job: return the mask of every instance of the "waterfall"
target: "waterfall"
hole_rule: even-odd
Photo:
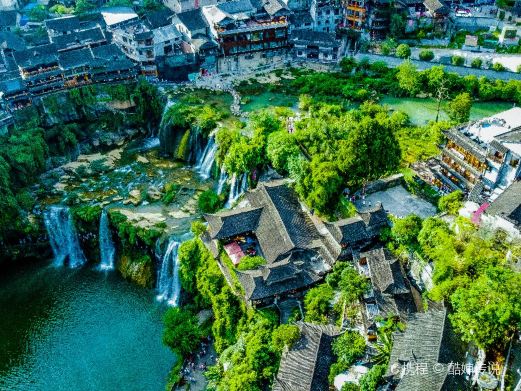
[[[219,196],[222,192],[228,176],[227,175],[224,169],[224,167],[221,167],[220,174],[217,186],[217,190],[216,191]]]
[[[87,261],[81,249],[71,213],[69,208],[60,206],[52,206],[44,213],[44,223],[47,230],[54,257],[54,264],[58,266],[63,266],[68,262],[69,267],[75,268],[82,265]]]
[[[225,205],[226,208],[230,208],[247,189],[248,184],[247,181],[247,173],[243,173],[240,178],[237,178],[236,174],[232,174],[230,193],[227,201]]]
[[[158,294],[157,299],[160,301],[167,301],[169,305],[177,306],[178,305],[181,286],[180,287],[179,274],[178,249],[180,243],[172,238],[170,238],[168,242],[167,247],[161,259],[161,268],[159,273],[157,286]]]
[[[160,130],[164,125],[164,118],[166,114],[167,114],[169,110],[176,102],[173,100],[172,100],[169,98],[163,110],[159,127]]]
[[[200,176],[204,179],[208,179],[210,176],[212,167],[215,160],[216,155],[217,151],[217,145],[214,137],[210,137],[202,155],[196,167]]]
[[[99,229],[99,237],[100,259],[100,270],[113,270],[114,268],[115,248],[112,236],[112,233],[109,226],[109,221],[107,213],[105,209],[103,209],[100,220]]]

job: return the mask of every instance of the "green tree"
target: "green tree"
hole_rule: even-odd
[[[396,49],[396,55],[401,58],[406,59],[410,57],[411,55],[411,50],[408,44],[400,44]]]
[[[457,95],[452,101],[448,103],[447,108],[447,112],[451,120],[458,123],[463,123],[468,121],[470,117],[470,112],[472,105],[472,99],[469,93],[464,92]]]
[[[90,0],[76,0],[75,7],[75,13],[81,15],[81,14],[85,14],[89,12],[95,10],[96,6],[94,2]]]
[[[406,23],[403,16],[397,13],[395,13],[391,16],[390,25],[390,36],[394,38],[400,38],[404,35],[405,31]]]
[[[322,284],[309,290],[306,294],[304,299],[305,319],[307,322],[318,323],[328,323],[328,315],[331,309],[331,304],[334,293],[331,287],[327,284]]]
[[[463,202],[463,191],[457,190],[441,197],[438,202],[438,207],[441,211],[449,213],[453,215],[457,215],[459,210],[463,205],[462,200]]]
[[[419,74],[415,65],[411,61],[407,60],[402,63],[397,67],[398,71],[396,75],[400,88],[411,96],[415,96],[418,92],[420,88],[420,81]]]
[[[288,163],[290,159],[299,155],[300,151],[293,134],[291,134],[286,131],[276,131],[269,135],[266,149],[268,158],[275,169],[282,173],[288,173]]]
[[[242,258],[241,259],[239,264],[237,267],[238,270],[242,271],[246,270],[250,270],[258,268],[258,267],[266,264],[266,260],[263,257],[259,256],[246,256]]]
[[[164,323],[165,327],[163,333],[163,342],[168,346],[176,353],[183,357],[189,354],[195,350],[199,344],[201,336],[196,316],[195,316],[187,310],[176,307],[174,308],[169,308],[164,315]]]
[[[517,328],[521,319],[521,299],[518,293],[521,288],[521,275],[505,268],[494,267],[489,269],[475,281],[467,287],[462,286],[457,289],[451,297],[451,301],[454,311],[449,317],[453,325],[464,341],[473,342],[479,347],[485,349],[495,346],[503,346]]]
[[[212,213],[220,209],[221,205],[221,200],[214,190],[207,190],[200,194],[198,201],[198,207],[201,212],[206,213]]]
[[[360,391],[376,391],[383,381],[383,377],[387,370],[387,365],[375,365],[365,374],[361,377],[359,383],[360,387]]]
[[[366,343],[365,338],[360,335],[361,334],[356,331],[349,330],[345,332],[333,342],[332,347],[334,353],[337,357],[337,361],[343,365],[347,369],[358,359],[364,354],[366,347]]]
[[[341,293],[343,298],[347,304],[352,304],[356,302],[369,288],[370,284],[368,280],[365,276],[360,274],[352,265],[346,265],[342,271],[340,276],[340,280],[338,284]]]
[[[289,349],[300,339],[300,330],[297,325],[282,324],[276,328],[273,332],[272,337],[272,343],[275,347],[281,351],[286,347]]]
[[[348,177],[348,182],[353,185],[359,185],[366,181],[375,179],[394,171],[398,167],[401,157],[401,151],[394,132],[390,122],[382,121],[365,116],[361,118],[354,128],[349,134],[346,141],[341,144],[339,150],[339,167],[342,173]]]
[[[394,220],[393,225],[391,229],[391,234],[394,240],[401,244],[409,247],[413,246],[417,244],[417,237],[422,227],[422,219],[418,216],[413,214],[403,218]]]

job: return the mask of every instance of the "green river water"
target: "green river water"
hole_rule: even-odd
[[[104,273],[89,268],[77,269],[41,265],[28,267],[13,274],[0,277],[0,390],[40,391],[63,390],[71,391],[104,390],[163,390],[169,370],[175,362],[175,357],[161,342],[162,325],[161,318],[165,307],[155,301],[154,292],[137,287],[121,279],[115,272]]]

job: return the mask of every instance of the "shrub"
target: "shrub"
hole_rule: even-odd
[[[164,322],[165,328],[163,334],[163,343],[169,347],[173,351],[183,357],[193,352],[198,345],[201,337],[201,333],[198,324],[197,317],[187,310],[182,309],[178,307],[168,309],[164,316]]]
[[[517,73],[521,73],[521,64],[517,66],[516,71]]]
[[[493,64],[492,69],[498,72],[502,72],[506,70],[506,69],[501,63],[497,62]]]
[[[419,54],[419,59],[423,61],[431,61],[434,57],[434,53],[430,50],[421,50]]]
[[[406,59],[404,58],[409,58],[411,54],[411,50],[408,44],[400,44],[396,49],[396,55],[401,58]]]
[[[212,190],[208,190],[200,194],[198,201],[198,208],[204,213],[212,213],[216,211],[220,208],[221,204],[221,200],[217,194]]]
[[[242,271],[255,269],[262,265],[266,264],[266,260],[262,257],[260,256],[246,256],[241,259],[241,260],[238,266],[237,267],[238,270]]]
[[[472,60],[471,65],[472,68],[478,68],[478,69],[482,67],[483,62],[480,58],[476,58]]]
[[[451,61],[452,65],[459,66],[464,66],[465,62],[465,58],[460,56],[454,55],[453,57],[452,55]]]
[[[170,204],[174,199],[181,187],[179,184],[175,183],[170,183],[165,186],[165,193],[162,198],[162,202],[166,204]]]

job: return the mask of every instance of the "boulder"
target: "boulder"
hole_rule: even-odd
[[[147,193],[147,199],[149,199],[151,201],[158,201],[162,198],[162,194],[159,190],[159,189],[153,186],[152,186],[148,188]]]

